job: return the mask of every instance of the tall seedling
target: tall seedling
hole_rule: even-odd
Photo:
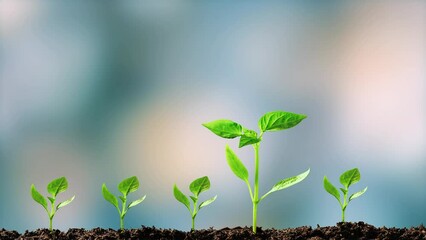
[[[253,145],[255,155],[254,160],[255,165],[254,174],[254,183],[252,187],[249,181],[249,175],[247,169],[237,156],[227,144],[226,148],[226,158],[228,164],[235,175],[246,183],[253,205],[253,232],[256,233],[257,223],[257,211],[258,205],[265,197],[274,192],[287,188],[300,182],[306,178],[311,170],[308,170],[296,176],[284,179],[275,184],[270,190],[260,197],[259,196],[259,147],[264,133],[288,129],[294,127],[307,117],[305,115],[280,111],[275,111],[264,114],[259,120],[258,125],[260,130],[260,134],[252,130],[247,129],[234,121],[222,119],[202,124],[204,126],[220,137],[230,139],[240,137],[239,146],[241,148],[248,145]]]

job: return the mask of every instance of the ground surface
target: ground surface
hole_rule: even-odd
[[[383,227],[377,228],[373,226],[362,222],[356,223],[339,223],[335,226],[322,227],[318,226],[315,228],[303,226],[303,227],[279,230],[273,229],[264,229],[259,228],[256,235],[252,234],[251,228],[247,227],[227,228],[217,230],[213,229],[199,230],[191,232],[186,232],[170,229],[159,229],[152,227],[147,227],[143,226],[139,229],[132,229],[121,231],[97,228],[91,230],[79,229],[70,229],[66,232],[62,232],[58,230],[51,232],[46,229],[39,229],[35,231],[27,231],[21,235],[15,231],[9,231],[4,229],[0,230],[0,239],[38,239],[42,240],[47,239],[65,240],[72,239],[102,240],[125,239],[165,239],[188,240],[203,239],[201,240],[238,239],[251,239],[255,240],[266,239],[271,240],[275,239],[298,240],[307,239],[311,240],[334,239],[357,239],[361,240],[366,239],[371,239],[426,240],[426,228],[422,225],[418,227],[408,228],[389,228]]]

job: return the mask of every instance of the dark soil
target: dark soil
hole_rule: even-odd
[[[265,239],[271,240],[275,239],[298,240],[307,239],[312,240],[335,239],[343,240],[344,239],[357,239],[361,240],[365,239],[414,240],[426,240],[426,228],[422,225],[418,227],[406,228],[389,228],[383,227],[377,228],[364,222],[352,223],[349,222],[345,223],[338,223],[337,226],[320,227],[314,228],[306,226],[281,230],[273,229],[264,229],[258,228],[257,234],[253,234],[250,227],[225,228],[217,230],[212,228],[204,230],[198,230],[191,232],[187,232],[170,229],[158,229],[154,227],[147,227],[143,226],[139,229],[119,230],[96,228],[91,230],[79,229],[70,229],[66,232],[62,232],[58,230],[51,232],[46,229],[39,229],[35,231],[27,231],[21,235],[15,231],[9,231],[4,229],[0,230],[0,239],[38,239],[42,240],[46,239],[65,240],[71,239],[100,240],[129,239],[159,239],[193,240],[197,239],[206,240],[233,239],[237,240],[244,239],[254,239],[252,240]]]

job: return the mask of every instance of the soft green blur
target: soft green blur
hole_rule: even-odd
[[[258,226],[282,228],[306,225],[333,225],[340,220],[340,210],[334,199],[323,188],[322,178],[336,179],[345,170],[357,167],[362,174],[362,180],[351,188],[356,192],[368,185],[368,192],[346,209],[346,221],[363,221],[380,226],[408,227],[426,222],[426,123],[426,2],[420,1],[265,1],[38,1],[0,0],[0,195],[0,227],[21,231],[48,226],[45,213],[30,197],[30,185],[45,186],[52,179],[66,175],[70,187],[57,201],[76,195],[76,199],[55,218],[55,227],[63,230],[73,227],[119,227],[117,213],[102,197],[101,187],[104,182],[113,194],[118,195],[116,185],[120,180],[134,175],[139,178],[141,194],[147,195],[145,202],[125,215],[125,228],[137,228],[142,225],[190,230],[190,214],[173,198],[173,185],[186,186],[195,178],[209,176],[212,195],[218,195],[217,200],[197,218],[197,228],[251,226],[251,202],[245,185],[233,175],[225,160],[225,145],[230,144],[252,175],[254,154],[251,147],[239,149],[236,141],[217,138],[200,124],[215,119],[232,119],[251,129],[257,129],[257,119],[267,111],[281,110],[306,114],[308,118],[296,127],[282,132],[265,134],[260,149],[260,191],[262,195],[281,178],[292,176],[310,168],[312,172],[304,181],[288,189],[272,194],[259,205]]]

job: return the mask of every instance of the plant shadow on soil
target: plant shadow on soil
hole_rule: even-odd
[[[130,229],[120,230],[96,228],[89,230],[72,228],[65,232],[54,230],[51,232],[47,229],[39,229],[35,231],[26,231],[22,235],[16,231],[0,230],[0,239],[4,240],[21,239],[38,239],[42,240],[47,239],[63,240],[74,239],[108,240],[117,239],[158,239],[193,240],[199,239],[204,240],[211,239],[215,240],[224,239],[230,240],[249,239],[257,240],[264,239],[279,239],[298,240],[307,239],[312,240],[335,239],[358,239],[362,240],[367,239],[371,239],[426,240],[426,229],[422,224],[418,227],[404,228],[391,228],[381,227],[377,228],[371,225],[361,222],[354,223],[348,222],[343,223],[337,223],[337,226],[330,226],[322,227],[318,226],[314,228],[307,226],[279,230],[275,229],[266,229],[258,228],[257,233],[253,235],[251,227],[245,227],[225,228],[216,230],[212,228],[187,232],[171,229],[161,229],[143,226],[138,229]]]

